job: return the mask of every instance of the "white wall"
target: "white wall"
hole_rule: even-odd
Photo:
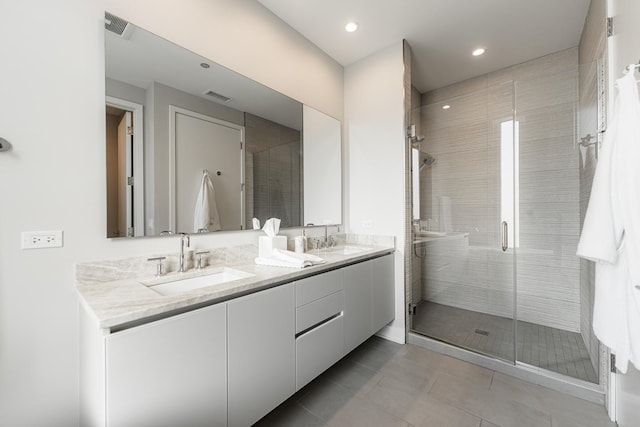
[[[0,31],[2,67],[0,87],[0,135],[13,143],[14,150],[0,156],[0,426],[73,426],[78,424],[78,312],[74,281],[75,262],[178,250],[177,238],[158,238],[106,240],[104,64],[104,9],[108,10],[220,62],[226,62],[232,68],[335,117],[342,118],[343,82],[342,68],[323,53],[253,1],[219,0],[151,1],[28,0],[3,3]],[[20,231],[64,229],[64,248],[22,251],[20,247]],[[196,245],[219,246],[254,242],[255,233],[220,233],[194,238]]]
[[[638,63],[640,56],[640,2],[636,0],[608,0],[608,16],[614,17],[614,36],[609,38],[608,50],[609,54],[609,76],[610,88],[615,79],[621,77],[624,67],[632,63]],[[640,417],[640,368],[631,366],[626,375],[617,374],[611,388],[615,387],[615,409],[618,423],[620,427],[630,427],[638,425]],[[609,96],[609,114],[612,109],[614,91],[610,89]],[[636,76],[640,75],[636,71]]]
[[[395,265],[396,315],[391,327],[381,333],[387,337],[402,343],[405,339],[404,306],[404,229],[405,207],[404,194],[405,178],[403,48],[401,41],[350,66],[345,69],[345,132],[347,181],[345,187],[345,216],[348,230],[355,233],[370,234],[396,235]],[[371,223],[371,228],[367,228],[367,222]]]

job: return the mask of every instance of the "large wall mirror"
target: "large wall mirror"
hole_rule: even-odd
[[[107,189],[107,237],[131,237],[159,235],[166,232],[209,232],[251,229],[253,217],[262,222],[271,217],[282,218],[281,227],[296,227],[311,223],[341,224],[341,161],[340,122],[279,93],[113,15],[106,13],[105,41]]]

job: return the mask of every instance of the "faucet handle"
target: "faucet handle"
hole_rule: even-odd
[[[158,261],[156,269],[156,278],[165,274],[164,264],[163,261],[167,258],[164,256],[158,256],[160,257],[156,257],[148,258],[147,261]]]
[[[195,253],[196,257],[196,269],[200,270],[203,266],[202,265],[202,255],[204,255],[210,253],[209,251],[199,251]]]

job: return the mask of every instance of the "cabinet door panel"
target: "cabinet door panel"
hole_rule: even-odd
[[[302,279],[296,282],[296,307],[298,307],[329,295],[343,289],[343,274],[341,270],[334,270],[314,276]]]
[[[393,255],[386,255],[386,256],[372,260],[373,275],[372,290],[372,296],[373,331],[374,333],[378,331],[393,320],[395,316],[395,309],[394,268],[394,260]]]
[[[226,304],[220,304],[115,333],[107,337],[106,353],[107,425],[111,427],[172,427],[180,425],[199,426],[225,426],[227,421],[226,412]]]
[[[233,300],[228,303],[228,344],[229,348],[228,379],[228,414],[229,426],[236,427],[252,425],[295,392],[295,305],[293,284],[287,284]]]
[[[344,290],[345,300],[344,319],[345,353],[349,353],[372,335],[372,302],[371,285],[372,277],[371,262],[367,261],[349,266],[344,268]]]
[[[343,316],[341,315],[296,338],[296,389],[297,391],[343,357]]]
[[[343,311],[344,303],[344,296],[342,290],[335,293],[302,306],[296,309],[296,334],[297,334]]]

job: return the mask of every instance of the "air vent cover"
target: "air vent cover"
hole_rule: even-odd
[[[120,36],[122,36],[129,23],[121,18],[118,17],[107,12],[105,12],[105,29],[106,29]]]
[[[218,93],[211,90],[208,90],[202,93],[205,95],[211,97],[219,101],[225,102],[229,102],[232,98],[223,95]]]

